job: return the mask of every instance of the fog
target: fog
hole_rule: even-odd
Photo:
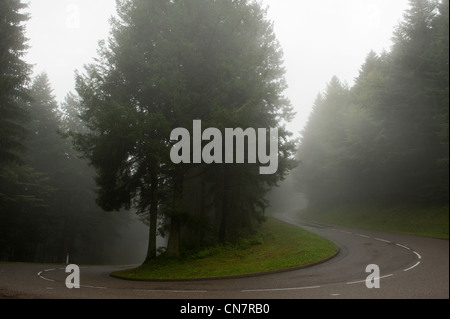
[[[245,2],[210,1],[200,2],[136,2],[137,11],[125,6],[125,2],[117,2],[128,22],[112,25],[116,2],[112,0],[29,0],[30,21],[23,22],[29,46],[23,60],[33,66],[30,80],[17,85],[27,89],[27,97],[19,96],[15,89],[4,93],[14,110],[23,110],[29,121],[2,131],[12,150],[0,154],[0,221],[0,259],[48,262],[60,262],[67,252],[76,263],[139,264],[160,254],[162,247],[168,257],[181,257],[181,252],[229,242],[254,234],[265,213],[297,212],[310,208],[324,210],[337,206],[418,203],[425,205],[448,203],[448,70],[448,2],[396,0],[349,0],[335,1],[263,0],[259,2],[267,11],[267,23],[259,7]],[[169,136],[177,126],[185,133],[199,118],[220,132],[228,126],[246,127],[275,125],[279,144],[277,170],[268,174],[256,174],[254,162],[239,165],[222,161],[221,144],[213,152],[220,158],[209,165],[190,161],[191,153],[186,153],[187,161],[177,162],[167,156],[176,140]],[[12,61],[22,53],[15,43],[7,51]],[[12,111],[2,111],[6,120],[17,124]],[[12,63],[18,79],[27,71]],[[105,55],[98,59],[100,43],[105,44]],[[141,12],[151,13],[152,25]],[[206,138],[199,138],[197,146],[208,143]],[[267,193],[267,186],[277,185]],[[276,38],[273,42],[271,23]]]
[[[401,21],[404,11],[408,6],[408,0],[343,0],[338,2],[334,0],[315,1],[293,0],[263,0],[263,5],[268,6],[268,16],[274,23],[275,32],[284,52],[285,58],[287,89],[286,94],[298,115],[287,127],[297,136],[307,121],[317,94],[323,90],[332,76],[337,75],[342,80],[352,84],[367,54],[372,50],[379,52],[390,49],[393,29]],[[110,17],[115,14],[115,0],[86,1],[82,0],[47,0],[43,1],[30,1],[29,11],[32,17],[27,26],[27,33],[30,45],[26,59],[35,66],[35,73],[46,71],[50,78],[58,101],[63,101],[68,92],[74,91],[74,70],[80,70],[96,56],[97,42],[108,38]],[[52,12],[50,18],[47,12]]]
[[[280,182],[279,186],[272,189],[268,194],[266,198],[270,201],[270,206],[267,211],[269,214],[286,213],[297,213],[307,208],[308,206],[308,202],[307,195],[298,190],[298,189],[295,185],[295,181],[291,174],[284,181]]]
[[[133,212],[118,212],[121,214],[130,214],[130,220],[126,226],[122,227],[121,231],[116,239],[110,247],[108,248],[104,263],[115,265],[133,265],[142,264],[146,257],[148,247],[149,235],[149,227]],[[157,248],[167,248],[168,235],[167,233],[164,237],[160,236],[157,237]]]

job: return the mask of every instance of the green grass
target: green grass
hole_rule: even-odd
[[[422,236],[449,239],[449,206],[431,207],[421,207],[406,205],[395,205],[391,206],[373,205],[349,205],[321,211],[310,209],[300,212],[302,217],[320,222],[351,227],[417,235]]]
[[[271,218],[263,225],[257,235],[250,239],[241,241],[239,245],[233,245],[219,246],[203,250],[187,258],[181,259],[174,259],[158,258],[152,262],[134,269],[114,272],[113,275],[123,278],[132,279],[183,279],[206,278],[241,275],[286,269],[308,265],[329,258],[337,252],[337,248],[334,244],[327,240],[294,226],[283,223]]]

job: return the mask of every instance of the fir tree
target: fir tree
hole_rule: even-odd
[[[89,66],[85,75],[78,76],[77,91],[86,107],[82,116],[91,132],[77,136],[77,144],[97,170],[97,182],[100,188],[98,201],[103,208],[110,210],[135,207],[139,213],[149,215],[150,233],[148,261],[156,256],[155,241],[159,205],[163,207],[170,224],[170,235],[167,256],[180,256],[181,230],[196,216],[185,207],[190,206],[186,197],[186,179],[195,170],[208,171],[195,165],[174,165],[169,158],[170,148],[175,142],[170,140],[170,132],[178,127],[191,128],[193,119],[201,119],[205,127],[216,127],[223,131],[227,127],[255,127],[259,128],[280,127],[281,165],[277,175],[264,179],[251,173],[241,174],[240,182],[274,185],[286,172],[291,164],[289,160],[293,147],[289,142],[289,134],[279,126],[280,121],[291,114],[289,102],[282,95],[284,84],[281,51],[265,12],[258,3],[251,1],[164,1],[160,0],[146,1],[118,1],[118,19],[114,20],[109,46],[103,45],[99,62]],[[230,170],[225,166],[219,166],[216,171],[221,173],[208,178],[216,191],[212,196],[218,212],[211,227],[218,229],[220,240],[225,240],[232,218],[252,219],[253,211],[264,196],[263,187],[247,188],[252,193],[252,209],[241,210],[239,216],[231,216],[232,193],[229,178],[237,178],[240,170]]]

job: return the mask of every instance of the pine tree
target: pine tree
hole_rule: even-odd
[[[25,150],[24,141],[28,135],[26,126],[29,115],[27,109],[30,98],[27,90],[31,69],[31,67],[22,59],[28,47],[26,41],[24,24],[28,19],[28,15],[24,11],[26,5],[18,0],[0,2],[0,260],[28,260],[34,249],[32,242],[29,238],[33,238],[31,225],[39,225],[38,212],[42,212],[47,205],[46,200],[50,190],[43,185],[45,177],[35,171],[24,163],[23,154]],[[20,231],[22,227],[31,230],[26,234]]]
[[[29,78],[30,70],[30,66],[22,59],[27,49],[23,23],[28,20],[28,16],[22,12],[27,7],[18,0],[12,1],[3,1],[0,5],[0,74],[0,134],[1,138],[0,143],[0,162],[2,164],[22,161],[20,155],[23,150],[23,146],[22,142],[26,135],[26,131],[23,127],[23,123],[27,116],[25,109],[25,105],[28,100],[25,87]]]
[[[436,68],[435,52],[433,44],[436,38],[436,29],[433,25],[435,20],[439,18],[438,2],[427,0],[411,0],[403,22],[399,26],[395,32],[394,43],[391,55],[391,67],[387,84],[389,88],[383,104],[390,106],[390,110],[384,115],[385,129],[390,149],[396,151],[390,153],[390,163],[393,170],[391,176],[396,176],[397,189],[401,190],[397,195],[401,197],[414,197],[420,201],[426,201],[436,196],[442,197],[440,186],[436,183],[442,173],[437,167],[437,159],[442,156],[442,146],[438,136],[441,129],[440,124],[436,119],[436,115],[442,112],[442,104],[435,101],[437,97],[433,91],[440,86],[448,87],[448,83],[443,82],[436,86],[436,82],[431,81],[433,77],[447,69],[442,63]]]
[[[193,214],[187,210],[186,179],[199,165],[174,165],[169,159],[170,149],[174,142],[170,140],[170,132],[178,127],[192,128],[193,119],[201,119],[203,127],[217,127],[223,132],[226,127],[279,127],[279,122],[290,114],[290,105],[282,95],[285,86],[281,61],[281,52],[265,13],[257,3],[252,1],[213,1],[209,0],[169,1],[158,0],[148,1],[118,1],[118,18],[114,22],[109,46],[103,45],[100,61],[87,67],[87,74],[78,77],[77,91],[86,108],[82,115],[92,133],[78,135],[77,144],[98,171],[97,183],[100,187],[99,202],[104,209],[111,210],[135,207],[141,213],[149,215],[150,235],[148,259],[152,259],[156,254],[154,243],[159,204],[164,204],[165,211],[170,220],[170,236],[167,254],[173,256],[180,255],[181,231]],[[221,206],[218,229],[222,229],[220,237],[224,238],[229,225],[231,206],[226,206],[232,197],[226,182],[221,177],[233,172],[221,165],[220,173],[211,184],[223,184],[222,191],[216,186],[215,202]],[[290,163],[283,158],[278,175],[265,180],[254,178],[248,181],[272,184],[286,173]],[[288,158],[292,147],[288,142],[288,132],[280,130],[281,156]],[[259,200],[264,196],[261,191],[255,198]]]

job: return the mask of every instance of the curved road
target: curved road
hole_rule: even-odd
[[[449,299],[449,241],[436,239],[366,230],[361,230],[303,222],[286,212],[276,217],[281,220],[298,226],[331,240],[339,246],[340,252],[333,258],[328,261],[312,267],[281,273],[242,278],[180,282],[135,282],[116,279],[109,276],[110,272],[122,268],[128,268],[132,266],[109,266],[81,267],[81,289],[68,289],[65,285],[66,274],[65,268],[52,265],[0,265],[0,297],[21,298],[70,299],[74,298],[87,299],[232,299],[240,300],[257,299],[367,299],[409,298],[420,299]],[[366,278],[372,273],[366,272],[366,266],[374,264],[380,268],[379,288],[370,289],[366,287]]]

